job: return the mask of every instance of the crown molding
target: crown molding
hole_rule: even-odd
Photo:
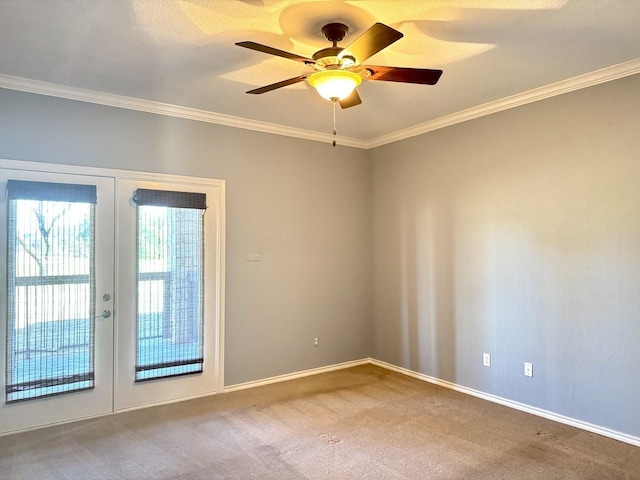
[[[0,88],[8,89],[138,111],[180,118],[267,133],[326,143],[331,143],[333,139],[332,135],[302,129],[181,106],[78,88],[0,74]],[[640,58],[585,74],[481,105],[372,139],[367,140],[348,137],[337,137],[338,143],[343,146],[365,149],[371,149],[456,124],[555,96],[640,73]]]
[[[459,123],[538,101],[625,77],[640,73],[640,58],[629,61],[575,77],[508,97],[487,103],[411,127],[378,137],[369,141],[366,148],[371,149]]]
[[[0,74],[0,88],[13,90],[114,107],[186,119],[278,135],[286,136],[325,143],[332,143],[333,139],[332,135],[308,130],[223,114],[187,107],[131,97],[60,85],[53,83]],[[359,148],[367,148],[367,142],[359,139],[337,136],[337,145]]]

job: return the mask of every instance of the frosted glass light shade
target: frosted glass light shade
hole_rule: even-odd
[[[349,96],[356,87],[361,83],[362,79],[359,75],[347,70],[326,70],[312,74],[307,80],[310,85],[315,88],[322,97],[328,100],[341,100]]]

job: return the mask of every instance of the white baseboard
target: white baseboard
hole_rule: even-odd
[[[496,403],[505,406],[574,427],[633,445],[640,447],[640,438],[586,422],[518,402],[463,386],[423,374],[382,361],[374,359],[370,359],[371,364],[453,390]]]
[[[322,367],[281,375],[259,380],[247,382],[229,386],[224,388],[224,393],[247,389],[295,379],[333,371],[372,363],[370,358],[363,359],[336,364],[328,366]]]

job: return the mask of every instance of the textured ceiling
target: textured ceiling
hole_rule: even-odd
[[[332,105],[320,97],[304,82],[261,95],[246,95],[244,91],[309,72],[303,64],[237,47],[233,43],[248,39],[307,57],[329,44],[319,32],[323,24],[339,21],[350,26],[350,34],[340,45],[344,46],[378,20],[403,32],[403,38],[367,61],[371,64],[441,69],[445,71],[437,86],[429,86],[367,81],[358,88],[363,104],[337,113],[339,135],[366,141],[470,108],[621,63],[640,58],[640,0],[421,0],[385,1],[377,0],[323,1],[256,0],[0,0],[0,74],[199,109],[232,116],[325,133],[331,132]]]

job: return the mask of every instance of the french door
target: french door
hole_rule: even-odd
[[[5,167],[23,162],[0,161],[0,385],[0,434],[215,393],[223,390],[224,181],[114,171],[85,168],[61,173],[52,165],[44,171]]]
[[[118,179],[116,194],[118,225],[118,308],[115,410],[122,410],[209,394],[222,390],[222,337],[220,272],[222,251],[220,198],[215,187],[178,181],[162,182],[123,177]]]
[[[4,346],[0,360],[0,373],[3,377],[0,406],[0,431],[7,432],[103,414],[113,411],[113,321],[114,269],[113,264],[114,178],[0,169],[0,223],[3,227],[0,237],[0,252],[6,252],[0,265],[0,291],[3,321],[0,330],[0,345]]]

